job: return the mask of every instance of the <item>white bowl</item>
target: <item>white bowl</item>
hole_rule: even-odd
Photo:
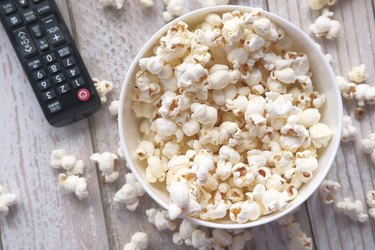
[[[340,92],[331,67],[326,60],[323,54],[309,37],[300,29],[288,21],[272,13],[265,12],[265,16],[279,26],[283,28],[296,45],[293,48],[305,53],[309,56],[311,68],[313,75],[314,88],[327,96],[327,102],[321,110],[322,114],[322,121],[330,127],[335,133],[328,146],[319,152],[319,165],[312,180],[300,188],[297,198],[289,203],[285,210],[262,217],[255,221],[242,224],[235,223],[229,220],[216,222],[203,220],[185,215],[182,217],[187,218],[200,225],[214,228],[233,229],[248,228],[268,223],[277,219],[285,215],[294,210],[310,197],[324,179],[331,166],[338,148],[340,140],[342,119],[342,104]],[[169,27],[180,21],[184,21],[191,27],[202,22],[207,14],[212,13],[222,13],[237,10],[244,12],[249,12],[253,8],[242,6],[231,6],[222,6],[210,7],[197,10],[180,17],[169,23],[156,32],[147,42],[140,51],[130,66],[123,84],[120,99],[119,117],[118,122],[121,146],[124,152],[127,161],[136,178],[150,196],[166,210],[169,206],[169,194],[166,190],[163,184],[152,184],[148,183],[145,177],[145,167],[135,161],[133,156],[140,138],[139,126],[140,120],[135,117],[131,107],[133,91],[132,89],[136,73],[139,69],[138,62],[141,58],[151,56],[152,50],[158,43],[159,38],[166,33]]]

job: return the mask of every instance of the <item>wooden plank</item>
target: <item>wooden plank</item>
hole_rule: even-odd
[[[0,50],[2,54],[0,61],[2,72],[3,90],[1,94],[2,104],[0,108],[2,131],[1,129],[0,155],[2,162],[2,173],[0,177],[0,183],[16,194],[18,198],[17,205],[11,208],[10,212],[4,223],[0,223],[1,233],[1,240],[4,249],[109,249],[108,244],[98,182],[96,168],[87,168],[85,174],[88,179],[88,188],[91,194],[87,201],[78,201],[74,195],[66,194],[58,185],[58,172],[49,167],[49,159],[51,150],[57,147],[63,147],[70,150],[88,163],[88,157],[92,152],[90,133],[87,119],[78,123],[64,128],[52,128],[46,121],[40,109],[35,97],[4,31],[0,35]],[[68,18],[65,1],[58,2],[65,18]]]
[[[372,9],[370,1],[357,1],[355,4],[349,1],[341,1],[332,9],[335,14],[334,19],[338,20],[343,25],[337,40],[329,41],[322,39],[315,39],[334,57],[333,68],[336,73],[345,76],[351,67],[364,63],[368,66],[370,79],[374,79],[374,50],[371,45],[375,37],[370,32],[375,30]],[[374,240],[374,222],[369,222],[362,225],[356,223],[341,215],[336,215],[332,209],[321,202],[318,194],[314,194],[308,203],[314,234],[318,249],[372,249]],[[343,143],[338,152],[336,160],[327,178],[339,181],[343,185],[342,197],[352,197],[365,201],[364,192],[373,186],[373,169],[372,164],[360,149],[360,143],[358,139],[355,143]],[[306,1],[294,1],[288,0],[289,12],[294,14],[284,18],[291,19],[300,17],[302,30],[308,31],[308,26],[319,16],[319,12],[310,10]],[[373,118],[370,109],[366,109],[367,114],[360,122],[355,120],[355,125],[360,129],[363,137],[372,131]],[[270,8],[276,13],[284,5],[275,0],[269,0]],[[353,115],[356,106],[354,102],[345,102],[346,113]],[[297,11],[292,11],[292,7],[299,6]]]

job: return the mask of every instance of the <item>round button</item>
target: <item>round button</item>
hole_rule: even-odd
[[[89,90],[88,90],[84,88],[83,88],[79,90],[78,90],[77,94],[77,98],[81,101],[85,101],[89,100],[91,94],[90,94]]]

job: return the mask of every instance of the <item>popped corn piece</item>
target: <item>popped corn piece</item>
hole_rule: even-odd
[[[227,212],[231,205],[230,203],[223,200],[218,200],[213,204],[208,204],[206,207],[206,212],[200,214],[200,218],[204,219],[205,220],[213,220],[222,218],[226,216]]]
[[[204,231],[201,229],[197,229],[192,232],[191,240],[192,246],[198,249],[206,248],[210,246],[212,239],[207,236],[205,231]]]
[[[183,211],[183,209],[187,208],[189,205],[189,188],[186,183],[178,182],[172,182],[171,186],[170,187],[170,199],[169,216],[172,220],[176,219]]]
[[[368,74],[366,69],[366,65],[364,64],[359,65],[361,66],[357,66],[352,69],[348,74],[348,77],[350,81],[357,83],[361,83],[365,82],[368,78]]]
[[[333,12],[330,12],[326,7],[322,12],[321,16],[320,16],[316,19],[314,23],[309,26],[310,31],[314,33],[316,37],[324,37],[328,39],[331,39],[336,38],[339,32],[340,28],[340,24],[338,21],[330,19],[333,17]]]
[[[187,6],[184,0],[163,0],[166,6],[166,10],[167,11],[163,12],[163,18],[165,22],[168,22],[177,16],[177,17],[182,15],[186,13],[188,10]]]
[[[143,140],[138,145],[136,151],[136,157],[138,160],[142,160],[146,159],[154,154],[155,148],[154,144],[152,142]]]
[[[218,118],[216,117],[218,116],[217,111],[215,108],[202,104],[197,103],[193,103],[191,106],[191,109],[193,113],[191,116],[192,119],[195,120],[204,125],[212,125],[216,123]]]
[[[211,230],[212,240],[211,247],[216,250],[217,249],[224,249],[232,244],[233,238],[231,234],[226,230],[222,229],[213,229]]]
[[[103,152],[105,153],[95,153],[90,156],[90,160],[91,160],[97,163],[99,168],[102,172],[102,176],[103,176],[105,181],[108,182],[113,182],[118,179],[119,173],[119,172],[114,170],[115,164],[115,160],[118,160],[118,155],[107,152]]]
[[[87,182],[85,178],[74,175],[59,174],[59,182],[62,187],[67,191],[70,193],[74,193],[80,201],[88,197]]]
[[[259,205],[254,201],[245,201],[243,202],[237,202],[231,205],[230,209],[230,219],[237,222],[241,224],[244,223],[248,222],[249,220],[252,221],[256,220],[260,217],[261,213],[261,209]]]
[[[241,234],[234,236],[231,245],[231,249],[234,250],[240,250],[245,249],[245,245],[247,241],[250,241],[253,237],[250,231],[246,231]]]
[[[348,82],[345,78],[341,76],[337,76],[336,79],[338,83],[340,89],[341,95],[342,93],[343,98],[348,99],[353,99],[355,95],[356,91],[356,89],[357,85],[354,83]]]
[[[142,250],[147,249],[149,239],[147,234],[142,232],[138,232],[134,234],[133,235],[129,243],[126,243],[125,247],[124,245],[124,250]]]
[[[310,108],[298,113],[297,115],[298,117],[298,123],[306,127],[307,128],[309,128],[318,123],[321,117],[321,115],[318,109],[316,109]]]
[[[358,105],[358,106],[362,107],[366,104],[370,105],[374,105],[375,103],[375,87],[373,87],[367,84],[358,84],[355,89],[355,92],[354,96],[357,101]]]
[[[168,137],[174,135],[177,131],[178,127],[177,127],[176,123],[169,119],[163,118],[157,118],[151,125],[151,130],[155,132],[162,137]]]
[[[109,7],[113,7],[117,9],[119,9],[123,8],[123,7],[125,0],[100,0],[98,1],[104,5],[104,6]]]
[[[371,159],[374,165],[375,163],[375,133],[373,133],[369,135],[368,138],[362,139],[361,143],[363,151],[368,154],[370,154]]]
[[[341,140],[345,142],[355,140],[358,135],[358,131],[356,127],[353,124],[353,122],[350,116],[344,115],[343,120],[343,125],[342,129]]]
[[[343,214],[348,216],[351,220],[356,221],[363,223],[367,221],[368,219],[368,215],[365,211],[365,209],[362,202],[359,200],[354,201],[350,198],[344,198],[344,199],[338,202],[337,202],[335,207],[338,212],[343,213]]]
[[[367,205],[371,208],[375,208],[375,190],[371,190],[367,192],[366,195],[366,199]]]
[[[309,0],[310,8],[314,10],[319,10],[321,9],[326,5],[330,6],[334,5],[337,1],[338,0]]]
[[[65,149],[56,149],[52,151],[50,159],[50,164],[52,168],[60,169],[61,167],[61,162],[64,156],[70,155],[69,154],[69,152]]]
[[[75,156],[70,154],[67,150],[63,149],[52,150],[50,161],[51,167],[58,169],[62,169],[66,170],[68,175],[82,175],[84,171],[85,165],[83,161],[81,160],[77,160]]]
[[[112,101],[108,108],[109,109],[109,113],[113,116],[117,116],[118,115],[119,105],[119,101],[117,100],[113,101]]]
[[[111,92],[113,89],[113,83],[109,81],[105,80],[103,80],[101,81],[96,78],[93,78],[92,80],[97,91],[99,96],[102,103],[106,103],[107,99],[107,94]]]
[[[139,0],[140,4],[144,6],[145,7],[149,8],[154,6],[154,1],[152,0]]]
[[[333,133],[333,131],[326,125],[322,123],[318,123],[310,127],[309,131],[310,133],[310,137],[312,142],[316,148],[319,148],[327,146],[329,141],[331,140]]]
[[[16,203],[16,195],[8,192],[7,191],[5,188],[0,185],[0,219],[6,217],[9,211],[9,207],[15,205]]]
[[[275,211],[281,211],[287,204],[288,198],[289,200],[288,194],[284,192],[280,192],[274,189],[269,189],[264,192],[262,199],[262,203],[267,213]]]
[[[160,210],[152,208],[153,209],[146,210],[146,214],[150,223],[154,224],[159,231],[162,231],[167,229],[171,231],[174,231],[176,227],[176,222],[171,220],[168,215],[168,212],[164,210]]]
[[[139,202],[139,198],[144,195],[145,192],[141,185],[137,182],[133,174],[129,173],[125,175],[125,183],[121,189],[115,194],[114,201],[120,203],[125,203],[127,208],[131,211],[135,211],[138,206]]]
[[[230,0],[201,0],[202,5],[205,6],[212,6],[221,5],[225,5],[229,4]]]
[[[324,180],[319,189],[319,192],[323,199],[324,203],[329,204],[335,203],[334,202],[336,198],[337,191],[341,189],[341,185],[337,182],[330,180]]]
[[[163,164],[161,159],[159,157],[155,156],[152,156],[147,159],[146,178],[148,182],[153,183],[157,182],[158,181],[160,182],[164,181],[166,176],[163,168]]]

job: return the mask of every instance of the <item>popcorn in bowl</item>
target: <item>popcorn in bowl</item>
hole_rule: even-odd
[[[219,14],[208,14],[204,22],[192,28],[182,21],[171,26],[150,57],[141,59],[134,83],[132,107],[136,117],[141,119],[140,130],[142,137],[133,157],[146,166],[146,179],[151,183],[165,186],[170,194],[169,214],[172,220],[183,214],[209,221],[230,220],[237,224],[257,220],[262,217],[286,209],[288,203],[297,197],[299,188],[312,179],[318,166],[318,150],[327,146],[334,132],[321,121],[320,108],[325,104],[325,96],[314,89],[310,71],[308,54],[292,50],[290,41],[285,32],[266,17],[261,9],[254,9],[250,12],[244,13],[236,11]]]

